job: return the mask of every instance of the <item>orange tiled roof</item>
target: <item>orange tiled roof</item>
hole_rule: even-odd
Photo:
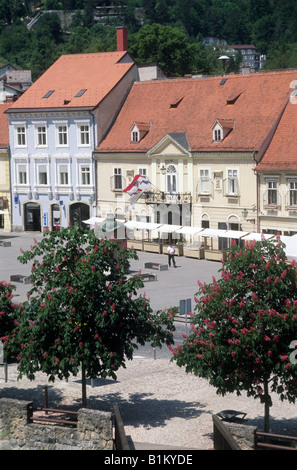
[[[287,106],[282,117],[269,147],[262,159],[255,169],[258,171],[267,171],[271,172],[278,171],[294,171],[296,174],[297,168],[297,101],[293,100],[288,102]]]
[[[83,54],[63,55],[15,102],[11,109],[16,110],[22,109],[55,108],[96,107],[104,97],[105,97],[130,69],[135,64],[125,51],[121,52],[93,53]],[[122,60],[126,54],[129,60]],[[82,96],[76,96],[80,91]],[[46,98],[43,97],[47,94],[51,95]],[[53,90],[53,93],[47,93]]]
[[[191,151],[257,151],[283,109],[292,90],[290,86],[292,81],[297,79],[297,71],[270,72],[245,75],[233,75],[220,77],[162,80],[147,82],[135,82],[110,132],[98,147],[97,152],[147,152],[163,138],[167,133],[186,133]],[[224,120],[235,122],[233,128],[222,142],[214,142],[212,128],[215,120]],[[134,122],[151,122],[151,129],[139,143],[131,142],[130,128]],[[230,101],[230,96],[237,98]]]
[[[9,132],[8,121],[8,117],[5,113],[6,110],[11,107],[12,103],[10,102],[11,103],[6,103],[0,104],[0,147],[8,147],[9,145]]]

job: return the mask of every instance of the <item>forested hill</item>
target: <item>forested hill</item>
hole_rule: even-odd
[[[215,36],[225,39],[228,44],[254,44],[259,52],[267,55],[265,69],[297,68],[297,0],[138,0],[43,0],[0,0],[0,63],[11,63],[21,68],[31,69],[34,80],[42,73],[62,54],[115,50],[115,26],[126,24],[129,31],[129,51],[135,60],[142,62],[158,61],[168,75],[180,75],[194,71],[205,73],[217,73],[217,54],[203,45],[202,38],[208,36]],[[27,24],[41,10],[72,10],[76,12],[72,18],[72,23],[65,28],[61,24],[57,13],[44,14],[32,29],[28,29]],[[94,21],[96,11],[110,11],[112,6],[118,8],[119,17],[106,16],[103,22]],[[230,62],[230,66],[235,72],[238,64]]]

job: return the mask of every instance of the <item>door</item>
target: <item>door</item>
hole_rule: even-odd
[[[167,192],[171,194],[175,194],[177,191],[177,171],[175,165],[172,165],[172,164],[167,167]]]
[[[41,231],[41,222],[40,205],[36,203],[29,203],[25,204],[25,211],[24,213],[25,219],[24,223],[25,227],[25,231]]]
[[[83,203],[75,203],[70,206],[70,221],[71,225],[76,225],[74,224],[82,225],[82,221],[89,219],[90,215],[90,209],[88,205]]]
[[[61,223],[60,210],[60,206],[57,204],[53,204],[51,207],[51,229],[52,231],[59,230],[60,230]]]

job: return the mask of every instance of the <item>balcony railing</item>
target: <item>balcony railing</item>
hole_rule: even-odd
[[[159,204],[163,203],[168,204],[190,204],[192,201],[191,193],[190,192],[180,193],[158,192],[149,192],[145,193],[145,202],[148,204],[154,203]]]

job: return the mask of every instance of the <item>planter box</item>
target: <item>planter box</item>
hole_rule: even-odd
[[[226,260],[227,256],[227,251],[223,250],[207,250],[206,248],[205,253],[205,259],[209,260],[220,261],[221,259]]]
[[[187,257],[195,258],[200,259],[204,259],[205,257],[205,249],[203,248],[198,248],[200,249],[194,248],[195,249],[183,247],[183,255]]]
[[[160,254],[162,251],[162,246],[160,243],[156,242],[148,242],[144,241],[143,244],[143,250],[148,252],[152,252]]]
[[[182,256],[184,253],[184,249],[183,245],[173,245],[175,249],[175,255],[178,256]],[[169,254],[167,253],[168,243],[167,245],[163,245],[163,250],[161,252],[164,254]]]
[[[127,240],[127,248],[134,248],[132,249],[143,251],[143,241],[141,240]]]

